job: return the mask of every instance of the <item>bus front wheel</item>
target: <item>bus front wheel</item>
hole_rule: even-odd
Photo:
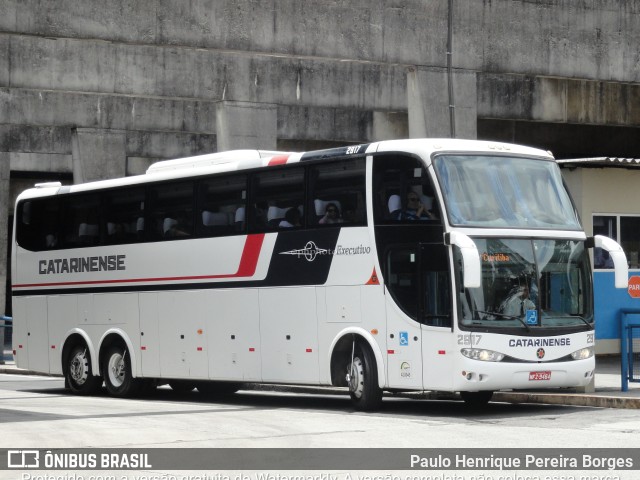
[[[130,355],[126,347],[119,345],[111,345],[108,349],[104,357],[103,365],[102,369],[105,385],[109,394],[119,397],[124,397],[132,395],[137,392],[138,382],[132,377],[131,368]]]
[[[352,402],[355,408],[362,411],[373,411],[380,407],[382,399],[382,391],[378,385],[378,378],[375,358],[370,348],[362,345],[357,345],[352,359],[347,366],[347,372],[346,379]]]
[[[92,375],[92,368],[91,359],[86,346],[82,345],[78,345],[72,349],[68,357],[65,367],[65,376],[66,382],[72,392],[79,395],[88,395],[96,392],[102,383],[101,378]]]

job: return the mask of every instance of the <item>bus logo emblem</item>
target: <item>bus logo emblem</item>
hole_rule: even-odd
[[[536,351],[536,355],[538,359],[540,359],[544,358],[545,354],[545,350],[543,348],[540,348]]]
[[[312,262],[316,259],[317,255],[326,255],[330,250],[318,248],[316,244],[312,241],[308,241],[303,249],[297,249],[284,252],[280,252],[280,254],[290,255],[294,255],[298,257],[304,257],[307,261]]]

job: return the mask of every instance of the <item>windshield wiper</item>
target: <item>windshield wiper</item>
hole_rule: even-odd
[[[492,312],[477,310],[474,311],[480,313],[481,313],[489,315],[499,316],[506,319],[513,320],[513,319],[517,320],[525,327],[527,331],[531,331],[529,326],[521,317],[517,316],[509,315],[497,312]]]
[[[585,319],[580,315],[570,315],[573,317],[578,318],[582,321],[592,330],[594,329],[594,326]]]

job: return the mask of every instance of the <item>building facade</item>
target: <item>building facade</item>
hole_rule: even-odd
[[[636,311],[640,317],[640,265],[639,261],[640,239],[640,159],[609,157],[593,157],[589,158],[560,160],[563,177],[572,193],[573,198],[587,235],[604,235],[614,239],[623,247],[628,260],[630,284],[627,290],[614,288],[614,274],[612,262],[604,251],[594,249],[593,261],[594,273],[594,302],[596,321],[596,354],[616,354],[621,352],[621,310]]]

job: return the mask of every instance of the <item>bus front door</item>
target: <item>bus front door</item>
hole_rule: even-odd
[[[420,247],[420,274],[419,287],[420,295],[418,307],[422,333],[422,365],[423,387],[427,390],[438,390],[449,391],[453,386],[452,374],[455,346],[452,330],[453,306],[451,277],[450,273],[451,269],[447,246],[440,243],[423,243]]]
[[[417,244],[392,246],[387,252],[385,260],[385,296],[387,316],[387,372],[388,384],[389,388],[406,389],[422,389],[422,345],[421,338],[422,334],[420,325],[417,321],[419,309],[419,249]]]

